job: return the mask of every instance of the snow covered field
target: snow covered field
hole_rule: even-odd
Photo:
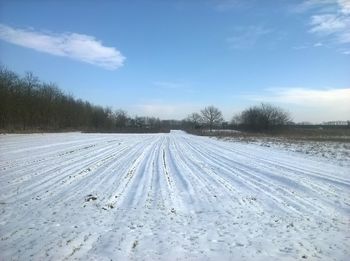
[[[225,141],[238,142],[254,144],[267,147],[272,147],[282,149],[288,151],[298,152],[305,154],[304,157],[317,157],[324,161],[330,161],[336,164],[346,167],[350,168],[350,146],[349,137],[346,137],[347,141],[342,142],[340,141],[319,141],[303,139],[296,139],[280,137],[246,137],[241,137],[237,135],[236,137],[221,137],[219,138]]]
[[[130,259],[143,260],[282,260],[346,260],[350,255],[350,168],[326,161],[323,157],[305,156],[300,153],[252,144],[219,141],[205,137],[191,136],[179,131],[168,134],[83,134],[78,133],[11,135],[0,135],[0,260],[126,260]]]

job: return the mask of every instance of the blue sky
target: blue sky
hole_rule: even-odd
[[[55,82],[66,92],[100,105],[126,109],[130,115],[152,115],[165,119],[170,118],[181,119],[207,105],[215,105],[223,111],[226,120],[230,120],[233,115],[246,107],[268,101],[282,107],[290,112],[295,121],[307,121],[316,122],[332,120],[350,120],[350,0],[245,0],[197,0],[99,1],[42,1],[0,0],[0,56],[2,64],[21,74],[31,71],[45,81]]]

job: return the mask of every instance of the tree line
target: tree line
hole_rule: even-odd
[[[60,90],[56,84],[43,82],[31,73],[27,73],[22,77],[15,73],[3,67],[0,67],[0,131],[12,132],[13,131],[58,131],[77,130],[91,132],[158,132],[162,131],[167,132],[175,124],[171,121],[161,121],[160,119],[152,117],[137,117],[131,118],[126,111],[118,109],[114,111],[109,107],[104,107],[95,105],[89,102],[74,98],[72,95],[67,94]]]
[[[265,103],[260,104],[262,105],[251,107],[234,116],[230,122],[226,122],[223,120],[222,113],[218,108],[211,106],[206,107],[198,113],[196,112],[191,114],[184,120],[185,126],[194,129],[200,129],[207,128],[211,132],[214,128],[235,129],[250,131],[258,131],[256,132],[275,130],[289,124],[292,124],[289,113],[278,107]]]
[[[27,73],[22,77],[15,73],[1,66],[0,73],[0,129],[10,131],[24,131],[43,130],[47,131],[60,130],[90,129],[94,130],[107,129],[111,127],[112,122],[109,116],[111,112],[109,108],[104,108],[100,106],[96,106],[86,101],[80,99],[76,99],[70,95],[64,93],[53,83],[48,83],[42,82],[35,76],[31,73]]]
[[[290,117],[288,113],[277,107],[267,104],[251,107],[234,116],[231,122],[225,122],[221,111],[213,106],[206,107],[199,112],[195,112],[182,120],[163,120],[153,117],[130,117],[126,111],[119,109],[114,111],[109,107],[98,106],[74,97],[61,91],[56,84],[43,82],[31,73],[27,73],[22,77],[4,67],[0,67],[0,131],[10,132],[15,131],[60,131],[75,130],[95,132],[167,132],[171,129],[177,129],[194,130],[207,129],[211,132],[214,128],[231,128],[255,131],[264,131],[274,129],[290,123]]]

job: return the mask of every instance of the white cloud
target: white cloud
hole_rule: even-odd
[[[333,36],[336,43],[341,44],[350,44],[350,16],[341,15],[335,14],[325,14],[323,15],[315,15],[311,17],[311,27],[310,32],[319,34],[321,36]]]
[[[338,89],[317,89],[295,88],[272,88],[267,90],[275,94],[270,98],[282,102],[314,106],[315,105],[331,105],[333,106],[338,104],[340,106],[341,104],[346,105],[350,99],[350,88]]]
[[[225,104],[213,101],[185,102],[176,102],[172,101],[160,100],[155,99],[141,102],[138,104],[126,106],[127,111],[133,116],[137,115],[140,116],[158,117],[161,119],[172,119],[181,120],[185,118],[190,114],[194,112],[200,113],[201,110],[207,106],[213,104],[221,110],[226,120],[230,120],[234,114],[245,108],[241,106],[237,107],[237,103],[233,104]]]
[[[314,122],[319,122],[333,120],[349,120],[350,110],[350,88],[336,89],[318,89],[296,88],[272,88],[265,90],[265,94],[261,95],[250,95],[246,96],[246,99],[257,102],[266,102],[275,103],[289,110],[295,118],[296,121],[302,121],[304,120]]]
[[[323,15],[315,15],[311,17],[311,25],[312,27],[310,31],[314,33],[321,33],[330,34],[342,31],[346,28],[348,23],[349,23],[348,19],[341,16],[339,16],[332,14],[325,14]]]
[[[300,13],[300,12],[304,12],[317,9],[321,9],[323,11],[328,11],[333,9],[333,5],[337,3],[337,0],[306,0],[301,3],[293,7],[292,11]]]
[[[350,0],[308,0],[299,5],[299,9],[304,11],[313,10],[314,14],[310,18],[310,32],[316,34],[321,37],[328,37],[331,42],[338,44],[350,44]]]
[[[113,70],[122,67],[126,58],[114,47],[106,47],[99,41],[92,36],[82,34],[72,33],[54,34],[45,32],[38,32],[31,29],[18,29],[0,23],[0,39],[17,45],[58,56],[68,57],[72,59],[99,66],[108,69]]]
[[[245,49],[254,47],[262,37],[263,37],[271,32],[272,31],[261,26],[249,26],[247,27],[239,27],[235,28],[235,30],[234,35],[228,38],[227,39],[227,43],[228,41],[230,47],[234,49]]]
[[[339,44],[340,43],[345,44],[349,44],[350,42],[350,29],[349,29],[345,32],[341,33],[338,37]],[[350,27],[350,22],[349,25]]]
[[[350,0],[338,0],[338,4],[339,4],[341,8],[341,12],[345,14],[350,14]]]

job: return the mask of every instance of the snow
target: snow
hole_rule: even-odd
[[[85,134],[77,133],[9,135],[0,135],[0,260],[131,260],[233,260],[346,260],[350,253],[350,186],[349,167],[336,164],[321,157],[306,157],[302,154],[281,149],[237,142],[228,142],[190,135],[180,131],[173,131],[169,134]]]
[[[335,164],[350,168],[350,148],[349,137],[344,137],[339,137],[339,141],[321,141],[302,139],[278,137],[257,137],[252,136],[252,137],[237,136],[235,137],[221,137],[219,138],[226,141],[237,142],[256,144],[262,146],[269,147],[273,147],[281,149],[288,151],[297,152],[304,154],[303,157],[315,156],[322,161],[331,161]],[[342,142],[342,138],[345,140]]]

